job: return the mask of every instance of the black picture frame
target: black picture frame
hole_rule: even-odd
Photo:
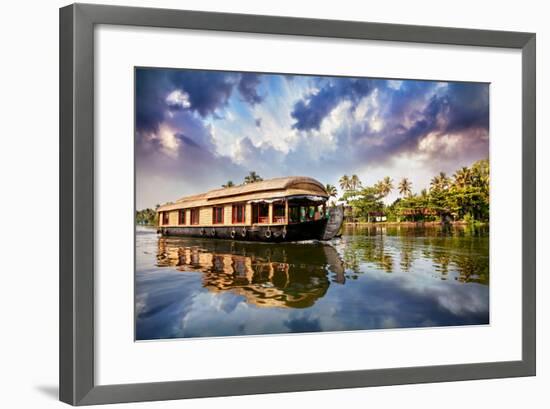
[[[73,405],[81,405],[299,391],[462,380],[528,376],[535,375],[536,360],[535,291],[536,203],[535,171],[536,35],[532,33],[465,29],[249,15],[82,4],[75,4],[60,8],[60,284],[60,400]],[[318,373],[241,377],[237,378],[110,385],[96,385],[94,379],[94,74],[94,28],[96,24],[123,25],[321,37],[507,48],[521,50],[522,56],[522,333],[522,360],[515,361]]]

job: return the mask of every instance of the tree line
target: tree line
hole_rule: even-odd
[[[158,223],[158,217],[156,209],[160,206],[157,204],[155,208],[155,209],[148,208],[141,210],[136,211],[136,224],[141,225],[157,225]]]
[[[423,189],[417,194],[413,193],[411,181],[404,176],[394,187],[394,182],[390,177],[386,177],[371,186],[364,186],[356,175],[349,176],[345,175],[340,178],[339,184],[344,193],[339,200],[347,202],[347,211],[346,216],[349,220],[371,222],[375,216],[383,215],[390,221],[451,221],[484,222],[489,221],[489,159],[484,159],[476,162],[469,167],[463,167],[459,169],[450,177],[442,172],[432,178],[429,187]],[[383,201],[396,187],[400,197],[387,206]],[[326,185],[327,193],[333,197],[337,197],[337,188],[333,185]]]

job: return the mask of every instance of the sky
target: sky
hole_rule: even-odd
[[[476,83],[296,75],[153,68],[136,68],[135,78],[136,208],[141,209],[220,187],[229,180],[239,185],[250,171],[256,171],[263,179],[286,176],[310,176],[325,184],[335,185],[342,194],[338,181],[342,175],[357,174],[364,185],[372,185],[385,176],[391,176],[396,187],[399,180],[406,176],[412,183],[413,194],[429,186],[430,179],[441,171],[451,175],[457,169],[489,156],[489,84]],[[386,200],[391,202],[400,195],[395,189]]]

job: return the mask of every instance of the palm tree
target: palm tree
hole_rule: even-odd
[[[351,181],[350,179],[347,175],[343,175],[339,180],[340,188],[341,186],[342,190],[346,191],[351,189]]]
[[[227,184],[223,184],[222,187],[222,188],[226,188],[235,186],[234,182],[230,180],[225,183]]]
[[[490,181],[489,176],[489,163],[487,159],[481,160],[473,164],[470,169],[470,177],[472,184],[477,185],[475,186],[481,187],[488,186]]]
[[[356,174],[353,174],[349,180],[351,190],[358,190],[360,187],[361,189],[361,182],[359,178]]]
[[[325,187],[326,192],[328,193],[329,197],[336,197],[337,195],[337,190],[335,186],[330,184],[326,184]]]
[[[383,180],[378,182],[375,186],[379,192],[382,196],[387,196],[392,191],[394,187],[393,185],[393,181],[389,176],[385,176]]]
[[[404,197],[407,196],[411,196],[412,192],[412,184],[409,180],[409,179],[405,177],[406,178],[402,178],[398,185],[398,190],[400,194]]]
[[[254,171],[250,171],[248,175],[244,178],[244,183],[247,184],[262,181],[263,179]]]
[[[470,169],[466,167],[462,167],[462,168],[456,171],[454,175],[454,182],[457,187],[462,188],[466,187],[469,183],[471,178],[471,174]]]
[[[450,183],[449,179],[444,172],[440,172],[439,175],[433,177],[430,184],[432,189],[437,190],[444,190],[448,188]]]

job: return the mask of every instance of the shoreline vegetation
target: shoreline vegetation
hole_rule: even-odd
[[[489,170],[489,159],[475,161],[470,167],[463,167],[459,169],[450,177],[442,172],[432,178],[429,187],[423,189],[418,193],[412,193],[412,182],[404,176],[398,183],[396,188],[401,196],[388,205],[383,201],[395,188],[393,180],[387,176],[371,186],[364,186],[357,175],[348,176],[344,174],[339,181],[340,187],[343,191],[343,196],[337,200],[344,203],[345,213],[345,224],[393,223],[402,225],[407,224],[415,225],[423,223],[448,224],[485,224],[489,222],[489,189],[490,185]],[[337,189],[332,185],[327,185],[326,189],[331,197],[337,198]]]
[[[418,193],[412,193],[412,183],[407,177],[403,177],[395,188],[393,179],[387,176],[371,186],[364,186],[357,175],[348,176],[344,174],[339,180],[339,185],[343,193],[338,199],[338,189],[333,185],[328,184],[324,186],[330,198],[334,199],[331,205],[342,204],[344,208],[344,226],[394,225],[399,226],[425,226],[441,224],[462,225],[469,224],[484,225],[489,223],[489,191],[490,183],[488,158],[476,161],[469,167],[461,167],[450,177],[442,172],[432,178],[429,187],[423,189]],[[136,211],[136,225],[154,226],[158,224],[157,206],[153,209],[149,208]],[[252,171],[243,180],[243,184],[254,183],[263,180],[256,172]],[[383,201],[396,188],[400,196],[389,205]],[[235,186],[234,182],[230,180],[221,186],[225,188]]]
[[[350,221],[342,223],[344,227],[382,227],[386,226],[399,227],[420,227],[441,226],[442,222],[438,220],[438,221],[393,221],[362,222],[356,222]],[[474,224],[477,226],[487,226],[489,225],[488,221],[475,221],[473,222],[460,220],[462,221],[451,221],[445,223],[454,226],[462,226]]]

